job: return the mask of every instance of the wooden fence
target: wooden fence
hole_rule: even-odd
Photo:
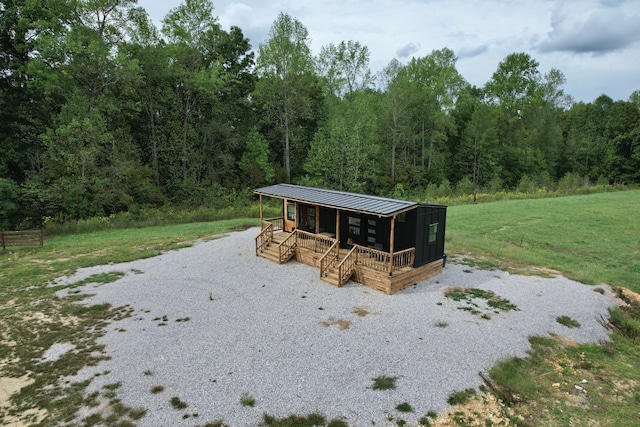
[[[43,238],[41,230],[28,230],[24,231],[0,231],[0,245],[4,251],[8,247],[16,246],[39,247],[43,247]]]

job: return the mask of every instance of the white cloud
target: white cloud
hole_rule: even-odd
[[[602,54],[620,50],[630,46],[640,40],[640,15],[629,15],[619,8],[610,7],[593,10],[582,16],[559,9],[555,11],[552,17],[552,31],[548,33],[547,38],[538,45],[539,52],[565,51],[566,52]]]
[[[485,0],[472,2],[465,0],[328,0],[301,1],[297,0],[213,0],[223,28],[233,25],[239,26],[255,48],[268,37],[269,29],[280,12],[288,13],[308,28],[312,51],[317,55],[323,45],[349,40],[358,41],[369,48],[371,55],[370,67],[374,73],[381,70],[395,57],[402,60],[412,56],[426,55],[433,50],[448,47],[459,56],[458,70],[471,84],[482,86],[489,80],[500,62],[510,53],[527,52],[539,62],[542,74],[553,68],[559,68],[567,77],[566,91],[579,100],[592,101],[605,89],[613,99],[625,99],[640,86],[630,75],[640,75],[640,0],[548,0],[542,1],[520,0]],[[170,9],[180,5],[181,0],[139,0],[138,4],[148,10],[157,23]],[[601,53],[607,56],[584,55],[579,52]]]

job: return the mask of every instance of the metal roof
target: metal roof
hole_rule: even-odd
[[[381,216],[390,216],[411,209],[419,204],[414,202],[368,195],[333,190],[287,184],[279,184],[257,189],[253,191],[258,194],[302,202],[329,207],[359,212]]]

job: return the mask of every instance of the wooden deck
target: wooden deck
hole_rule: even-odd
[[[340,287],[350,279],[365,286],[388,294],[392,294],[442,273],[442,259],[416,268],[412,267],[413,263],[413,250],[403,251],[393,255],[394,265],[390,267],[390,254],[356,245],[353,249],[338,248],[336,240],[325,236],[302,232],[295,236],[283,231],[275,231],[265,228],[256,239],[256,255],[280,264],[294,258],[299,262],[320,269],[320,279],[334,286]]]

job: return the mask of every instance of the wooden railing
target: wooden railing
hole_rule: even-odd
[[[263,230],[269,224],[273,224],[273,231],[276,231],[283,230],[284,218],[285,217],[273,217],[275,218],[263,219],[261,223]]]
[[[339,263],[338,268],[338,287],[340,287],[350,278],[353,273],[354,267],[358,259],[358,245],[354,245],[345,258]]]
[[[412,267],[415,260],[415,248],[410,248],[393,254],[393,264],[390,263],[391,259],[390,253],[385,252],[357,245],[353,246],[357,249],[358,254],[357,259],[357,264],[360,265],[372,268],[379,271],[391,273],[395,270],[407,267]]]
[[[357,245],[353,246],[357,251],[357,264],[363,266],[372,268],[381,271],[388,271],[390,257],[389,253],[366,247]]]
[[[295,230],[295,234],[298,234],[297,241],[297,246],[305,249],[313,251],[315,253],[323,253],[327,252],[330,247],[336,242],[336,239],[326,236],[312,233],[301,230]]]
[[[339,250],[339,242],[336,240],[333,244],[324,254],[320,259],[320,277],[324,277],[327,275],[327,271],[333,266],[338,258]]]
[[[415,248],[410,248],[393,254],[393,269],[400,269],[406,267],[413,267],[415,259]]]
[[[294,231],[283,241],[278,245],[279,256],[279,260],[281,263],[289,259],[294,252],[296,247],[298,243],[298,235],[296,231]]]
[[[26,230],[24,231],[0,231],[0,245],[4,251],[9,246],[29,246],[31,247],[36,246],[43,247],[43,238],[41,230]]]
[[[259,235],[255,238],[256,252],[256,257],[262,251],[264,247],[270,243],[273,239],[273,225],[269,224],[266,228],[263,228]]]

